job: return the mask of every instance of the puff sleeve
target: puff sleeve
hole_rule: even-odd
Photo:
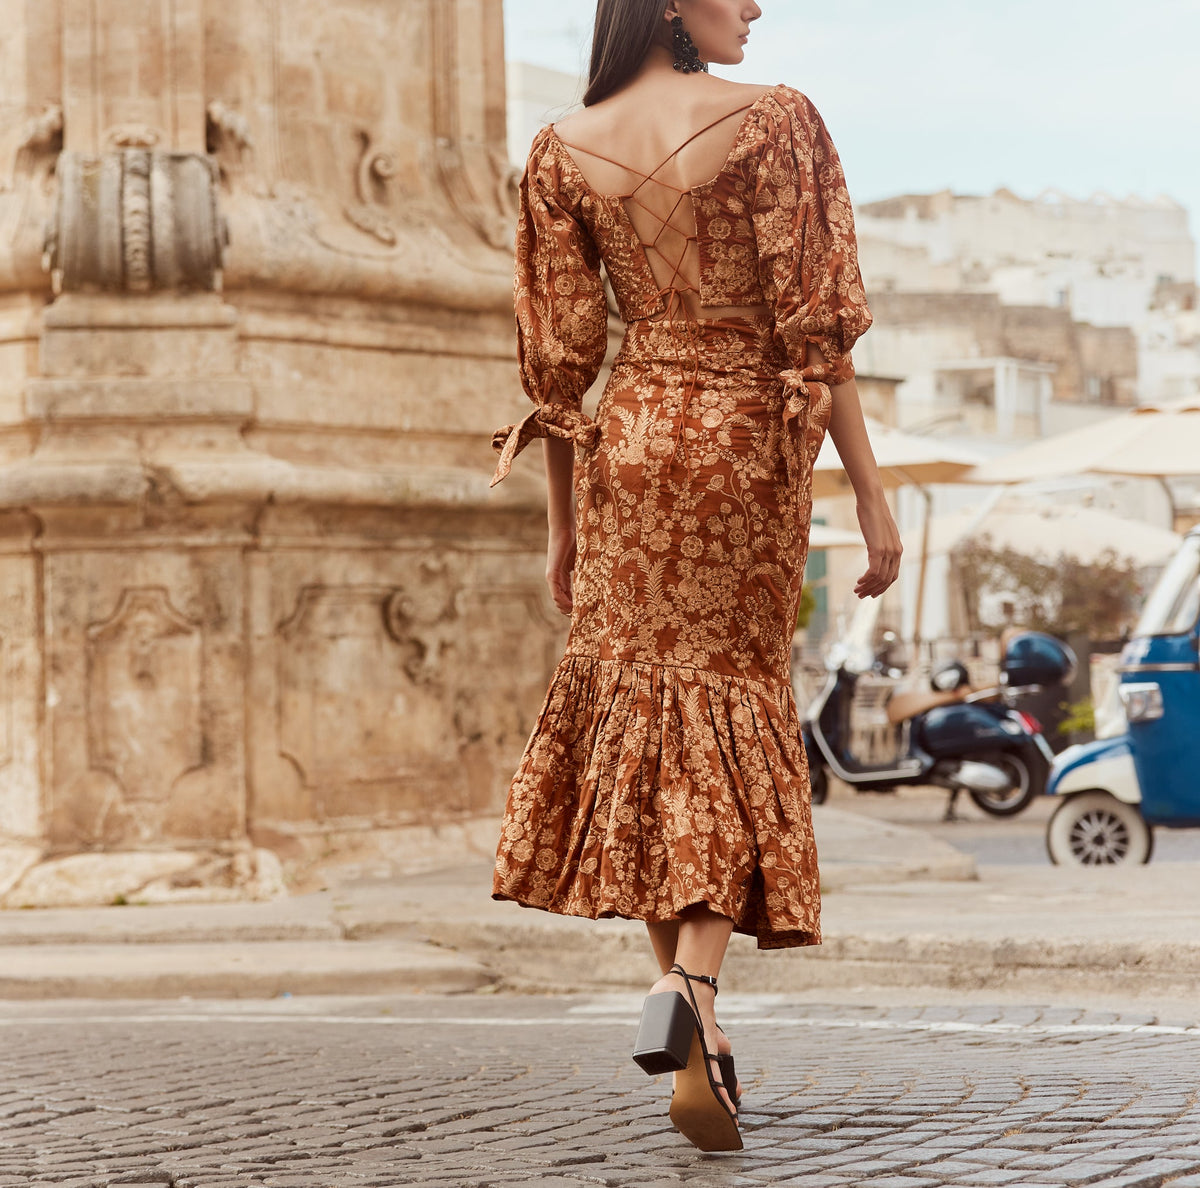
[[[848,381],[854,376],[851,347],[872,322],[860,276],[852,209],[839,157],[821,117],[804,94],[780,87],[757,170],[753,214],[759,262],[759,279],[767,302],[773,306],[776,339],[793,369],[782,374],[786,387],[785,419],[802,432],[807,460],[815,459],[828,419],[832,399],[827,387]],[[813,359],[812,345],[818,346],[826,363]]]
[[[606,355],[608,310],[598,250],[578,215],[579,195],[564,194],[562,173],[550,142],[551,130],[545,129],[535,138],[521,186],[516,242],[515,299],[519,367],[524,389],[536,407],[519,425],[502,427],[492,439],[501,456],[492,485],[506,477],[516,456],[533,438],[554,436],[572,440],[586,447],[593,445],[599,428],[581,412],[582,398],[597,377]]]

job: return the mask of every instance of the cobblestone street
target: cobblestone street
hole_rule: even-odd
[[[149,1004],[53,1003],[0,1005],[0,1184],[112,1188],[133,1183],[189,1188],[335,1188],[339,1186],[442,1185],[467,1188],[523,1183],[548,1188],[584,1185],[871,1185],[876,1188],[1003,1184],[1197,1188],[1200,1179],[1200,1029],[1136,1015],[1016,1007],[886,1008],[812,1005],[788,998],[730,997],[721,1001],[745,1086],[745,1152],[703,1157],[676,1135],[664,1118],[669,1086],[644,1077],[628,1059],[639,1003],[632,997],[560,999],[478,996]]]

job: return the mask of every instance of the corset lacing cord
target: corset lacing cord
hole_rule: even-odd
[[[685,359],[676,333],[679,320],[683,321],[686,328],[686,345],[691,365],[691,372],[680,398],[672,450],[668,464],[673,465],[683,443],[687,411],[695,394],[701,372],[700,341],[699,326],[695,319],[690,316],[683,301],[683,291],[671,286],[660,291],[659,296],[667,298],[664,322],[668,325],[681,379],[685,376]],[[689,453],[688,464],[689,480],[691,473],[691,459]],[[682,310],[684,315],[681,320],[676,316]]]

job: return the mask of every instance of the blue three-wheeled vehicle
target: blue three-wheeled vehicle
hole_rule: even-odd
[[[1119,693],[1122,711],[1106,729],[1097,721],[1097,742],[1068,748],[1058,756],[1045,789],[1063,799],[1047,825],[1047,847],[1053,863],[1095,865],[1150,861],[1154,827],[1200,827],[1200,527],[1188,534],[1148,599],[1133,636],[1121,655]]]

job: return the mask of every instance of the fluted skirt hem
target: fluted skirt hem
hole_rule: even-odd
[[[556,670],[537,723],[509,793],[495,867],[493,897],[569,916],[665,922],[701,902],[734,921],[734,930],[754,936],[762,949],[820,944],[819,878],[811,818],[808,770],[794,701],[789,685],[648,661],[607,659],[568,653]]]

